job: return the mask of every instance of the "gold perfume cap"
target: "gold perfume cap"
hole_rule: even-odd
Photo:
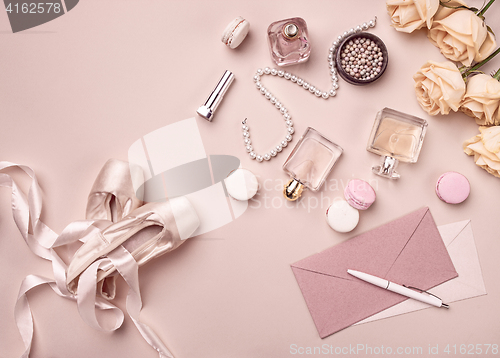
[[[284,187],[283,194],[287,200],[292,201],[294,201],[298,199],[301,195],[304,188],[304,185],[295,179],[290,179],[286,185]]]

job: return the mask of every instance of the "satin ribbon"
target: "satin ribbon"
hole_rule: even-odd
[[[119,206],[110,211],[102,209],[99,205],[109,204],[116,193],[97,193],[89,196],[89,204],[87,208],[87,216],[90,211],[99,211],[98,220],[85,220],[72,222],[58,235],[40,220],[42,209],[42,199],[41,190],[34,172],[30,167],[9,162],[0,162],[0,171],[9,168],[20,168],[32,179],[27,196],[9,174],[0,173],[0,186],[10,188],[12,193],[11,206],[14,220],[28,247],[38,256],[52,262],[54,280],[36,275],[28,275],[22,282],[15,307],[15,319],[26,349],[20,357],[25,358],[29,357],[34,333],[32,315],[26,293],[34,288],[46,284],[59,296],[76,301],[80,314],[84,321],[94,328],[104,331],[114,331],[122,325],[124,318],[123,312],[117,307],[97,294],[97,272],[100,267],[112,263],[129,286],[129,293],[127,297],[127,312],[143,337],[159,354],[160,358],[173,358],[172,354],[151,328],[139,320],[142,303],[139,287],[137,263],[129,252],[123,248],[116,250],[106,258],[94,262],[81,275],[77,294],[70,292],[66,285],[66,263],[59,257],[54,248],[71,244],[100,231],[112,224],[102,213],[106,212],[116,219],[116,215],[125,215],[138,203],[127,199],[123,193],[116,197]],[[97,318],[95,308],[102,310],[110,310],[114,313],[115,323],[109,328],[102,327]],[[114,171],[119,177],[123,167],[117,166],[120,170]]]

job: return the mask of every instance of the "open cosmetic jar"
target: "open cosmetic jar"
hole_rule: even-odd
[[[350,35],[341,43],[336,54],[336,64],[339,75],[347,82],[356,85],[365,85],[373,82],[379,79],[386,70],[388,62],[388,52],[386,47],[382,40],[377,36],[367,32],[362,32]]]

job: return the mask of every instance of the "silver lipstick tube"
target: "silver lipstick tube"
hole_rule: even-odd
[[[234,76],[232,72],[226,70],[216,86],[206,101],[205,104],[198,108],[197,113],[208,121],[212,121],[214,115],[217,108],[222,100],[224,95],[234,80]]]

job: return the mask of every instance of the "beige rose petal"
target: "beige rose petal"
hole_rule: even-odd
[[[492,127],[480,127],[480,131],[482,135],[482,142],[487,150],[492,153],[500,153],[500,126],[494,126]]]
[[[476,58],[486,58],[496,47],[494,36],[490,36],[485,25],[484,21],[471,11],[466,9],[452,9],[444,10],[442,6],[436,14],[431,28],[428,33],[428,37],[433,44],[439,48],[444,56],[451,60],[460,62],[469,67]]]
[[[485,74],[480,74],[469,78],[466,88],[466,92],[461,106],[461,110],[468,115],[476,119],[476,122],[481,125],[500,125],[500,116],[499,112],[500,98],[500,82],[499,82],[490,76]]]
[[[429,29],[432,24],[432,20],[439,7],[439,0],[386,0],[386,5],[388,13],[391,18],[391,26],[399,31],[409,33],[421,28],[426,24]]]

